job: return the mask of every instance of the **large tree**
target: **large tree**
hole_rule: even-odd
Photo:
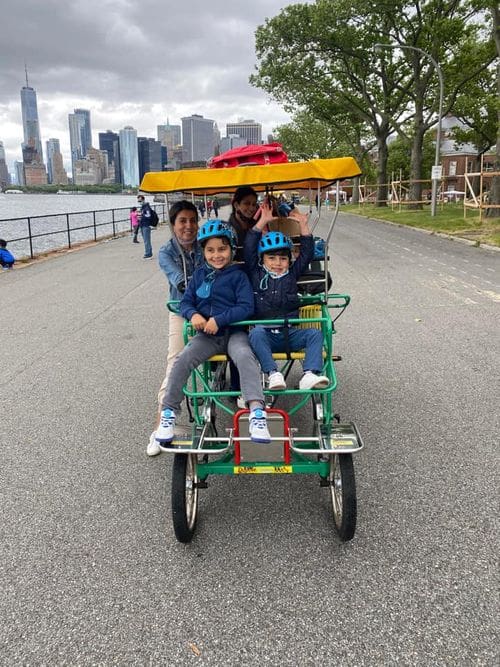
[[[263,88],[290,111],[307,110],[313,117],[331,122],[333,128],[339,128],[350,122],[369,128],[378,150],[378,200],[382,205],[387,198],[387,138],[395,132],[412,145],[411,178],[418,181],[422,175],[421,155],[424,135],[436,122],[439,96],[436,74],[431,60],[414,51],[387,51],[373,55],[376,42],[415,46],[430,54],[437,61],[446,61],[446,100],[452,100],[465,81],[471,80],[486,66],[483,58],[474,51],[475,46],[482,46],[478,24],[471,19],[471,3],[454,0],[430,0],[411,2],[400,0],[318,0],[313,4],[288,6],[256,30],[257,73],[250,78],[253,84]],[[405,130],[412,120],[411,135]],[[451,109],[448,102],[442,111]]]

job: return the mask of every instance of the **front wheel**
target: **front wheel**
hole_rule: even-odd
[[[174,531],[177,540],[184,543],[188,543],[192,540],[195,530],[197,517],[198,503],[198,491],[197,460],[195,455],[189,454],[175,454],[173,463],[171,496],[172,510],[172,516]]]
[[[331,457],[329,477],[333,515],[336,529],[342,541],[348,541],[352,539],[356,530],[357,506],[354,470],[352,454],[338,454]]]

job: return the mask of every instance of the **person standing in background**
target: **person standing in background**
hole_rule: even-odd
[[[137,197],[138,204],[141,206],[140,215],[140,229],[144,244],[144,249],[145,249],[143,258],[146,259],[152,258],[153,254],[151,240],[151,227],[149,223],[151,216],[151,207],[142,194]]]
[[[217,197],[214,197],[212,201],[212,206],[214,213],[215,218],[218,218],[219,204]]]
[[[133,243],[139,243],[137,238],[139,230],[139,214],[136,207],[132,207],[129,214],[133,235]]]

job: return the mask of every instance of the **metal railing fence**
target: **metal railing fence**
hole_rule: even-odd
[[[65,248],[69,249],[78,244],[100,240],[106,238],[115,238],[132,230],[129,217],[130,207],[69,213],[33,216],[0,220],[0,237],[8,241],[8,247],[17,259],[35,258],[39,255]],[[165,220],[165,204],[150,204],[156,211],[161,222]]]

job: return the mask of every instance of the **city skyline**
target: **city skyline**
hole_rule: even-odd
[[[10,4],[2,16],[3,37],[0,43],[2,66],[0,73],[0,139],[4,144],[9,170],[13,172],[13,162],[21,160],[22,126],[19,105],[19,92],[24,79],[24,63],[27,63],[30,84],[37,92],[42,145],[50,138],[59,138],[66,169],[71,172],[68,130],[68,114],[79,108],[88,109],[92,115],[93,146],[98,146],[97,135],[109,129],[117,132],[127,126],[135,127],[138,136],[157,137],[157,126],[167,122],[180,125],[182,117],[198,114],[215,121],[223,133],[227,124],[251,117],[262,124],[263,140],[278,125],[289,121],[288,114],[262,91],[251,86],[247,80],[255,68],[254,35],[257,26],[278,13],[282,6],[296,3],[277,0],[256,0],[251,6],[237,1],[230,6],[220,0],[208,4],[198,0],[189,0],[173,8],[158,0],[100,3],[90,0],[82,5],[73,5],[53,0],[50,8],[33,0],[20,0]],[[21,30],[23,37],[21,46],[18,38]]]

